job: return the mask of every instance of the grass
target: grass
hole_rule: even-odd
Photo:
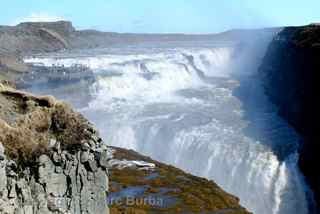
[[[152,171],[139,170],[130,168],[126,168],[121,170],[114,168],[110,170],[110,178],[111,182],[110,191],[112,193],[118,193],[130,187],[148,186],[141,197],[147,197],[155,194],[159,197],[170,198],[174,199],[176,203],[170,206],[161,207],[145,206],[138,205],[128,206],[124,204],[111,205],[111,213],[185,213],[212,213],[220,211],[227,214],[247,214],[248,212],[239,206],[239,199],[225,192],[212,181],[194,176],[179,169],[153,160],[147,157],[140,155],[136,152],[119,148],[115,148],[114,158],[121,160],[123,159],[130,160],[140,160],[150,162],[156,164],[156,169]],[[148,179],[151,174],[156,175]],[[165,192],[160,191],[165,189],[169,190]]]
[[[87,120],[78,113],[74,112],[67,104],[60,102],[49,96],[38,97],[25,93],[13,90],[1,84],[0,87],[0,106],[6,110],[6,116],[0,119],[0,140],[5,147],[6,155],[20,164],[25,165],[32,165],[36,159],[42,154],[46,154],[49,150],[48,146],[50,139],[55,139],[61,143],[61,147],[65,149],[74,149],[79,147],[83,141],[87,141],[94,132]]]

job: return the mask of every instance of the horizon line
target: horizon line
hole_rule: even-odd
[[[0,24],[0,27],[16,27],[22,24],[41,23],[53,23],[66,22],[71,23],[72,27],[74,27],[76,31],[95,31],[105,33],[127,34],[142,35],[183,35],[200,36],[213,35],[225,33],[235,31],[242,31],[240,30],[247,31],[253,30],[272,29],[278,28],[293,27],[301,27],[311,25],[315,25],[319,27],[320,23],[316,22],[311,23],[303,25],[298,25],[278,26],[269,26],[259,27],[245,28],[247,27],[241,28],[231,28],[226,30],[215,32],[197,33],[177,32],[167,32],[163,33],[153,32],[126,32],[112,31],[96,29],[93,27],[85,27],[75,26],[73,22],[68,20],[65,20],[61,19],[63,20],[51,21],[33,21],[21,22],[15,25],[5,24],[4,25]]]

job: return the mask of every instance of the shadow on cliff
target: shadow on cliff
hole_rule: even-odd
[[[262,86],[261,81],[257,76],[246,76],[237,78],[240,84],[233,92],[233,95],[241,101],[243,112],[243,119],[249,123],[244,130],[244,132],[247,136],[253,139],[258,143],[260,143],[270,148],[278,158],[279,160],[283,161],[288,158],[289,155],[295,153],[298,149],[299,141],[300,137],[287,122],[278,116],[276,107],[269,101],[268,97],[264,94],[264,90]]]

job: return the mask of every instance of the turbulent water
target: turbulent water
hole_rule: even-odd
[[[268,101],[264,94],[256,74],[258,59],[232,46],[205,45],[194,47],[149,47],[119,48],[81,53],[60,54],[26,59],[27,62],[41,62],[48,66],[55,64],[70,66],[76,63],[86,65],[95,71],[96,81],[90,87],[91,98],[88,105],[79,107],[80,111],[96,124],[107,144],[136,150],[157,160],[172,164],[194,174],[212,179],[225,190],[239,197],[242,205],[257,214],[304,214],[308,212],[308,196],[304,182],[297,166],[297,152],[299,137],[289,125],[275,114],[276,110]],[[66,95],[59,92],[56,96],[70,99]]]

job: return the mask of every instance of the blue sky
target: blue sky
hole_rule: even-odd
[[[92,28],[105,31],[147,33],[212,33],[227,30],[233,28],[253,28],[273,26],[296,25],[308,24],[312,22],[320,22],[320,0],[265,0],[261,1],[257,0],[6,0],[1,2],[0,25],[12,25],[22,21],[50,21],[63,19],[72,21],[77,28]]]

